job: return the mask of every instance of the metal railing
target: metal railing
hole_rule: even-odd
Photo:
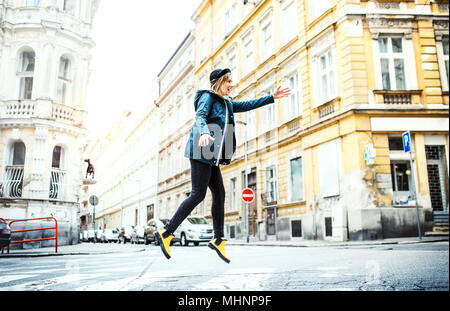
[[[55,251],[57,254],[58,250],[58,225],[57,220],[53,217],[45,217],[41,218],[25,219],[11,220],[8,225],[11,228],[12,223],[23,222],[41,220],[52,220],[55,222],[55,226],[53,227],[33,228],[29,229],[15,230],[11,230],[11,237],[13,233],[25,232],[36,231],[51,230],[55,230],[55,235],[54,237],[44,238],[34,239],[15,241],[11,241],[10,244],[24,243],[29,242],[42,241],[51,240],[55,240]],[[8,255],[10,252],[10,245],[8,245]],[[2,220],[6,222],[3,218]],[[2,248],[2,252],[3,254],[3,250]]]
[[[22,192],[24,172],[24,165],[9,165],[11,166],[6,166],[5,177],[3,184],[3,197],[10,198],[18,198],[22,197]]]
[[[63,200],[65,199],[65,175],[66,175],[65,171],[53,168],[51,172],[51,176],[49,193],[49,197],[50,199]]]

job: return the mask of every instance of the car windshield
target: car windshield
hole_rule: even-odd
[[[196,217],[194,218],[188,218],[188,221],[192,224],[208,224],[207,220],[204,218]]]

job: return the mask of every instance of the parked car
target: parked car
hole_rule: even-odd
[[[191,241],[194,245],[198,246],[200,242],[208,242],[213,239],[213,226],[207,221],[205,217],[199,216],[189,216],[184,220],[174,233],[174,242],[180,242],[180,244],[184,246],[188,246]]]
[[[124,244],[131,241],[132,234],[134,230],[132,226],[125,226],[121,228],[121,229],[118,236],[118,243],[119,243],[123,242]]]
[[[95,236],[94,230],[87,230],[87,241],[90,242],[94,242]]]
[[[119,232],[118,230],[112,229],[104,229],[103,233],[101,237],[101,241],[105,243],[114,242],[118,243]]]
[[[150,244],[151,242],[155,242],[156,245],[157,241],[155,237],[155,233],[156,231],[164,228],[165,224],[167,224],[169,220],[170,219],[163,219],[155,218],[148,221],[147,226],[145,226],[144,240],[146,245]]]
[[[132,234],[131,241],[132,244],[136,244],[145,243],[145,230],[143,226],[134,226],[134,230]]]
[[[99,242],[101,243],[102,241],[103,229],[96,229],[95,232],[95,242]]]
[[[88,230],[84,230],[82,233],[82,240],[83,242],[87,242],[89,241],[88,238]]]

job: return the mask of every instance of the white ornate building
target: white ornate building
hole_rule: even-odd
[[[0,217],[8,219],[16,219],[54,216],[59,222],[59,245],[78,243],[79,229],[79,196],[85,164],[82,158],[82,149],[85,142],[87,132],[85,127],[86,111],[86,94],[89,77],[91,50],[95,45],[91,37],[93,18],[98,8],[99,0],[0,0]],[[33,236],[39,236],[40,232],[34,232]]]

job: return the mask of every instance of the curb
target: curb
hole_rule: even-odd
[[[428,240],[421,240],[399,241],[384,241],[365,243],[345,243],[347,242],[332,244],[328,243],[316,244],[278,244],[266,243],[254,242],[246,243],[245,241],[239,242],[232,242],[227,244],[230,246],[259,246],[282,247],[343,247],[364,246],[387,245],[393,245],[416,244],[424,243],[443,242],[449,242],[448,236],[447,238]]]
[[[4,254],[0,254],[0,258],[23,258],[44,257],[69,256],[80,255],[96,255],[113,254],[128,253],[130,252],[122,251],[102,251],[98,252],[73,252],[53,253],[55,252],[49,253],[28,253],[24,254],[16,253]],[[139,250],[129,251],[132,253],[141,252],[146,251],[146,249],[137,249]]]

